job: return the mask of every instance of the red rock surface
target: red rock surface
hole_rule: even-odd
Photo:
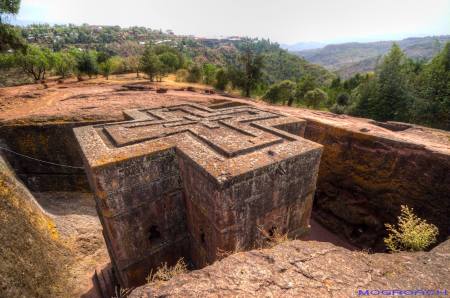
[[[327,297],[339,298],[358,297],[358,291],[373,291],[379,295],[381,290],[450,290],[450,240],[443,243],[429,253],[367,254],[363,252],[353,252],[329,243],[312,241],[306,242],[297,240],[283,243],[271,249],[257,250],[235,254],[200,270],[176,276],[169,281],[151,284],[135,289],[129,298],[174,297]]]

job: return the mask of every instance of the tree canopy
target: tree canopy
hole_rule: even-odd
[[[22,49],[24,46],[24,41],[19,32],[16,28],[6,23],[7,16],[16,14],[19,12],[20,4],[20,0],[0,0],[0,52],[5,51],[9,49]]]

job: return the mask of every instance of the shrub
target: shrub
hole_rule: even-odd
[[[398,223],[396,227],[390,224],[385,224],[388,232],[389,232],[388,237],[385,238],[384,241],[388,249],[393,252],[402,251],[419,251],[424,250],[437,240],[438,230],[436,226],[428,223],[415,215],[412,208],[411,209],[407,206],[403,205],[401,207],[401,214],[398,218]]]
[[[189,69],[189,74],[187,78],[187,82],[194,83],[198,82],[200,81],[202,77],[202,73],[201,69],[198,65],[194,64]]]
[[[213,64],[209,63],[205,63],[202,67],[203,78],[203,82],[208,85],[213,85],[215,80],[216,74],[218,70],[217,66]]]
[[[146,73],[150,80],[151,81],[153,82],[159,73],[163,65],[161,61],[160,61],[158,57],[150,47],[146,47],[144,54],[141,56],[140,63],[140,69],[145,73]]]
[[[219,90],[225,90],[227,86],[229,83],[229,78],[227,73],[224,69],[220,69],[216,72],[215,79],[216,79],[215,82],[214,87]]]
[[[336,103],[336,104],[333,105],[330,109],[331,112],[337,114],[345,114],[346,110],[346,107],[348,106],[340,105]]]
[[[348,105],[350,97],[349,96],[347,93],[341,93],[337,96],[336,101],[336,103],[341,106],[345,106]]]
[[[74,70],[76,66],[76,61],[74,56],[66,52],[56,52],[54,56],[55,65],[54,66],[55,74],[59,76],[63,79],[70,75]]]
[[[111,60],[112,59],[107,59],[107,60],[99,64],[99,68],[100,72],[107,80],[109,79],[109,75],[113,72],[113,64]]]
[[[176,82],[186,82],[187,80],[187,76],[188,78],[189,74],[188,70],[184,69],[179,69],[176,73]]]
[[[22,70],[26,74],[34,78],[35,81],[44,80],[46,73],[52,69],[54,65],[54,57],[52,52],[48,49],[33,45],[29,45],[24,52],[20,51],[16,52],[15,58],[15,62]]]
[[[175,81],[178,82],[186,82],[189,75],[189,71],[186,69],[183,68],[178,70],[177,71],[175,74]]]
[[[270,230],[266,231],[263,227],[259,226],[257,228],[260,232],[262,237],[257,242],[257,246],[262,249],[263,248],[271,248],[277,245],[285,242],[290,240],[287,233],[283,233],[281,230],[276,227],[272,227]]]
[[[188,271],[187,266],[183,259],[184,258],[180,258],[174,266],[170,267],[165,263],[164,262],[162,266],[158,267],[155,273],[153,273],[153,269],[150,273],[147,278],[147,282],[150,283],[158,282],[163,281],[167,281],[176,276],[187,272]]]
[[[93,75],[97,75],[99,71],[99,68],[97,60],[97,52],[93,51],[84,50],[80,52],[74,51],[74,54],[75,52],[77,63],[76,61],[76,66],[79,78],[81,78],[81,75],[84,74],[88,75],[90,79]]]
[[[319,107],[320,104],[325,102],[328,98],[328,96],[323,90],[319,88],[316,88],[313,90],[308,91],[305,95],[305,102],[308,107],[312,107],[315,108]]]
[[[282,102],[284,105],[287,101],[288,105],[292,105],[293,102],[295,98],[296,90],[296,85],[294,82],[287,80],[274,84],[273,84],[265,94],[263,98],[271,103]]]

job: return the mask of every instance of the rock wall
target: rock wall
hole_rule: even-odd
[[[0,275],[0,297],[63,297],[62,288],[63,279],[65,275],[65,268],[63,264],[68,264],[63,259],[63,255],[68,253],[65,249],[57,240],[58,236],[54,223],[45,213],[28,190],[17,178],[1,154],[0,155]]]
[[[55,123],[51,123],[29,124],[4,124],[0,126],[0,144],[18,153],[42,160],[49,161],[55,163],[79,167],[83,166],[82,161],[73,132],[73,128],[82,125],[89,125],[93,122]],[[77,168],[61,167],[43,163],[26,158],[4,151],[5,156],[18,176],[31,191],[90,191],[86,176],[83,169]]]
[[[441,290],[441,295],[448,294],[450,283],[450,239],[428,253],[368,254],[363,252],[353,252],[326,242],[304,241],[295,240],[283,243],[271,249],[255,250],[243,253],[237,253],[201,270],[179,275],[166,282],[154,283],[135,289],[129,297],[134,298],[167,297],[326,297],[340,298],[357,297],[363,295],[392,295],[393,290],[413,291],[417,290],[432,291]],[[416,296],[426,292],[417,292]]]
[[[313,209],[315,218],[327,227],[340,234],[356,245],[377,250],[384,250],[383,238],[385,234],[384,223],[395,222],[402,204],[412,207],[419,216],[436,225],[439,229],[441,242],[449,235],[450,223],[450,155],[432,149],[428,146],[404,140],[401,134],[388,137],[367,133],[374,125],[365,124],[369,129],[361,128],[361,132],[340,127],[317,119],[308,119],[305,137],[325,146],[320,166],[318,186]],[[439,133],[419,127],[415,130],[424,131],[426,136]]]

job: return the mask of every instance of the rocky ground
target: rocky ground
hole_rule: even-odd
[[[326,242],[307,242],[296,240],[283,243],[273,248],[235,254],[201,270],[179,275],[166,282],[158,282],[135,289],[130,297],[134,298],[167,297],[321,297],[359,297],[359,291],[368,291],[373,295],[380,295],[380,291],[405,290],[450,290],[450,239],[428,253],[369,254],[362,252],[353,252]],[[418,292],[413,297],[426,297]],[[384,292],[383,296],[392,296],[392,293]]]
[[[68,268],[69,272],[68,282],[75,285],[71,297],[79,297],[89,292],[92,288],[92,277],[96,269],[101,268],[109,263],[109,258],[102,234],[102,228],[95,209],[95,202],[92,194],[88,193],[52,192],[34,194],[37,200],[42,207],[53,219],[61,239],[73,252],[72,263]]]

